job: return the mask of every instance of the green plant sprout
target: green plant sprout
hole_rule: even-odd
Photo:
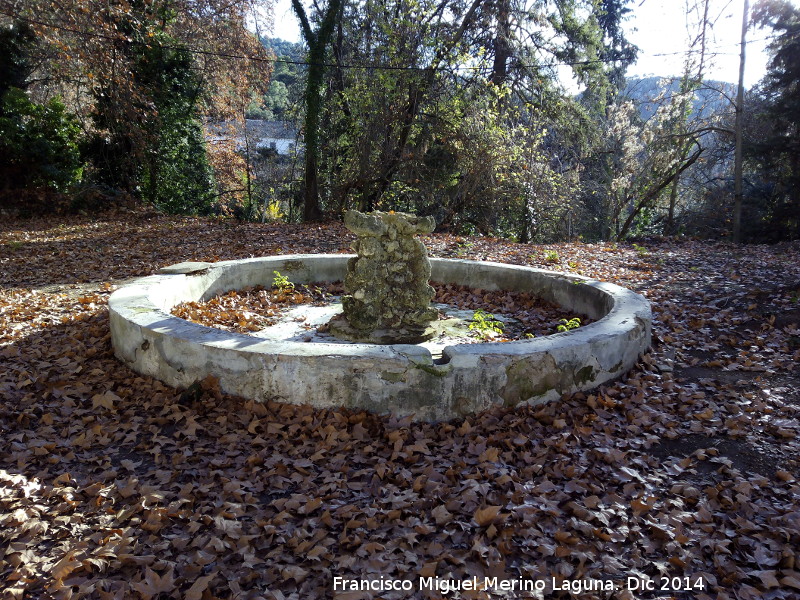
[[[545,252],[544,257],[547,262],[555,263],[560,261],[558,253],[554,250],[550,250]]]
[[[566,319],[561,319],[560,322],[561,324],[557,326],[557,332],[565,332],[581,327],[581,322],[580,318],[575,317],[568,320]]]
[[[633,247],[639,257],[642,258],[648,255],[650,253],[649,252],[646,247],[638,245],[634,243]]]
[[[283,276],[277,271],[273,271],[274,276],[272,284],[272,288],[282,291],[290,291],[295,289],[294,284],[289,280],[287,276]]]
[[[459,242],[457,246],[456,253],[459,256],[463,256],[467,254],[474,246],[474,242],[468,241],[462,241],[464,242]]]
[[[477,331],[478,334],[485,339],[491,337],[491,333],[502,334],[504,325],[501,321],[496,320],[494,315],[490,313],[487,313],[481,309],[477,309],[474,313],[471,321],[469,325],[469,330],[473,331]]]

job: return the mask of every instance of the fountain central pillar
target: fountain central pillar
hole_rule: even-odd
[[[375,211],[367,214],[351,210],[346,213],[344,224],[359,237],[352,246],[357,256],[349,260],[344,285],[346,294],[343,298],[343,315],[331,320],[331,332],[340,337],[358,342],[382,344],[417,343],[431,338],[435,332],[430,324],[438,319],[438,311],[430,305],[435,292],[429,284],[431,269],[424,244],[415,236],[433,231],[435,224],[433,217],[420,217],[405,213]]]

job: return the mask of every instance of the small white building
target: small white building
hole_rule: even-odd
[[[210,143],[217,143],[233,141],[235,150],[242,153],[248,145],[251,151],[255,151],[271,149],[278,155],[287,155],[293,152],[297,144],[298,130],[290,121],[270,121],[254,119],[247,119],[244,124],[248,142],[246,145],[242,123],[233,121],[209,124],[207,126],[207,138]]]
[[[269,121],[249,119],[246,122],[246,128],[248,137],[251,143],[255,142],[255,147],[257,150],[264,149],[271,149],[280,155],[286,155],[291,153],[294,149],[297,142],[297,138],[298,132],[292,123],[288,121]]]

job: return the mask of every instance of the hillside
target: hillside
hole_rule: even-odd
[[[622,96],[633,100],[639,105],[640,113],[644,119],[649,119],[664,100],[669,100],[673,94],[677,93],[680,87],[680,79],[670,78],[654,77],[628,79]],[[730,99],[735,97],[736,91],[736,86],[730,83],[710,80],[704,82],[702,86],[696,91],[693,103],[693,117],[699,119],[707,118],[712,115],[732,111]]]

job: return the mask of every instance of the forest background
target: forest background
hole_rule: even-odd
[[[783,0],[763,0],[743,7],[748,35],[770,36],[770,62],[764,79],[738,97],[736,85],[707,79],[714,52],[710,40],[722,2],[692,0],[682,5],[689,42],[678,53],[684,69],[681,78],[626,79],[626,71],[637,59],[637,48],[626,39],[624,23],[640,7],[626,0],[491,1],[329,0],[310,7],[292,2],[304,42],[292,43],[270,37],[272,6],[269,2],[200,0],[67,1],[3,0],[0,6],[0,209],[23,214],[66,210],[95,211],[121,203],[149,203],[166,212],[224,215],[244,220],[312,221],[336,217],[349,208],[411,211],[435,216],[439,231],[500,236],[523,242],[614,240],[658,234],[763,241],[795,240],[800,232],[798,123],[800,119],[800,9]],[[299,138],[292,152],[282,155],[246,136],[246,118],[294,123]],[[563,84],[566,72],[581,92],[568,91]],[[736,160],[737,130],[741,134],[742,160]]]

